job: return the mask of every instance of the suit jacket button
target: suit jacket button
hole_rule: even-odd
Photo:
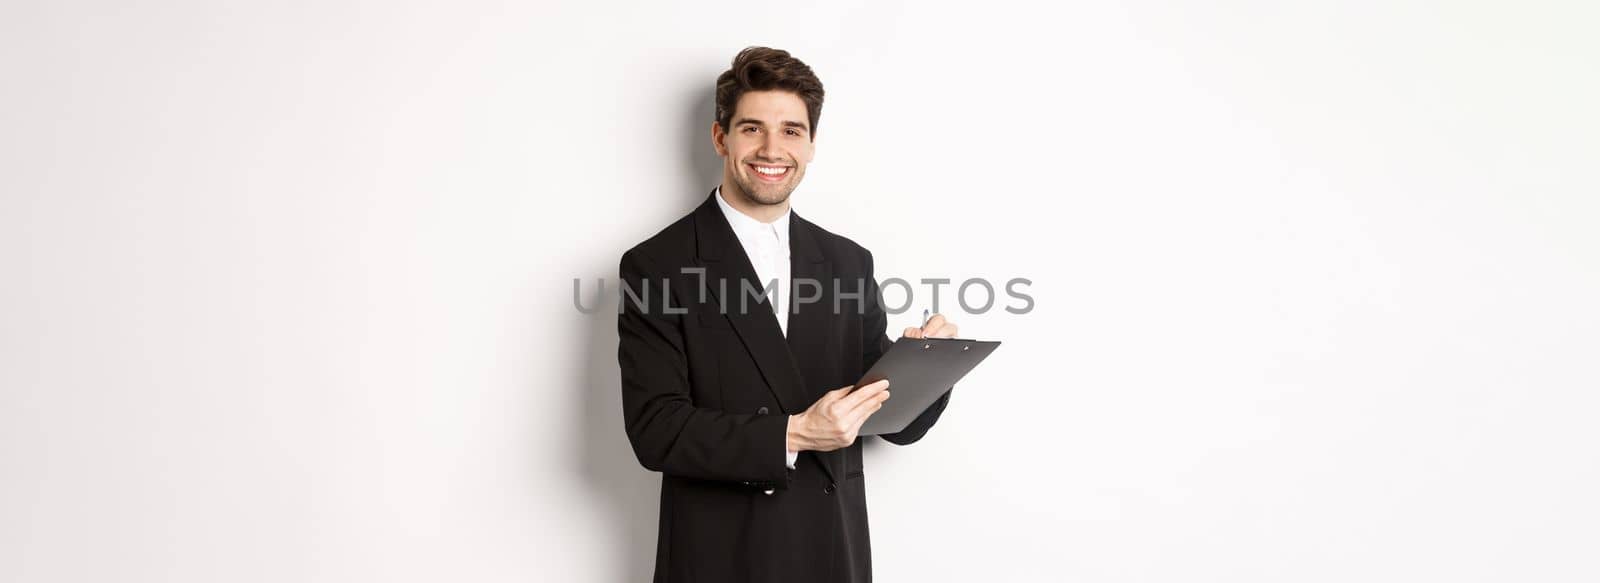
[[[824,493],[830,495],[834,492],[836,488],[836,484],[830,482],[824,489]]]
[[[763,406],[758,409],[756,413],[764,415],[768,414],[769,410],[767,407]]]

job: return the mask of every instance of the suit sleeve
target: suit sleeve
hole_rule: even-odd
[[[618,352],[625,429],[637,459],[646,469],[689,478],[743,482],[765,488],[783,488],[787,480],[785,461],[778,454],[784,450],[788,419],[786,415],[733,414],[716,409],[697,407],[691,397],[688,362],[682,325],[684,316],[662,309],[664,299],[676,310],[687,305],[672,295],[667,275],[636,250],[624,254],[619,267],[620,283],[637,293],[648,290],[646,305],[642,307],[624,292],[618,320]]]
[[[870,252],[866,252],[866,275],[865,282],[867,289],[864,300],[866,304],[863,328],[863,370],[869,369],[894,343],[886,334],[887,317],[880,300],[880,291],[873,272],[873,260]],[[898,445],[908,445],[921,439],[937,421],[949,402],[953,387],[951,387],[905,428],[897,433],[880,435],[883,439]]]

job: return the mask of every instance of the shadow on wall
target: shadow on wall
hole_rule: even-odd
[[[582,393],[577,401],[581,404],[578,443],[584,444],[577,459],[584,490],[597,498],[598,506],[606,509],[604,531],[611,533],[616,559],[609,564],[614,571],[600,581],[648,581],[653,571],[658,520],[660,476],[641,467],[634,455],[623,426],[619,369],[616,355],[617,343],[615,308],[582,316],[582,330],[587,341],[581,382],[574,383]],[[714,88],[705,88],[686,95],[681,126],[674,135],[680,138],[661,147],[678,149],[688,169],[682,176],[690,183],[663,184],[664,192],[639,194],[674,198],[685,203],[648,232],[638,233],[629,244],[642,240],[696,207],[720,180],[722,162],[710,143],[711,123],[714,117]],[[617,262],[625,249],[616,249],[604,265],[596,266],[582,276],[586,282],[601,278],[614,283],[617,275]]]

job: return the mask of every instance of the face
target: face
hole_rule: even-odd
[[[779,205],[784,203],[799,184],[814,153],[807,108],[798,95],[784,91],[754,91],[743,94],[737,103],[726,133],[718,123],[713,122],[713,141],[718,152],[724,159],[724,177],[725,191],[730,179],[751,203],[766,205]]]

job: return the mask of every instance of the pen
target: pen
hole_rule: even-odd
[[[923,314],[921,327],[925,328],[930,316],[929,310],[925,308]]]

